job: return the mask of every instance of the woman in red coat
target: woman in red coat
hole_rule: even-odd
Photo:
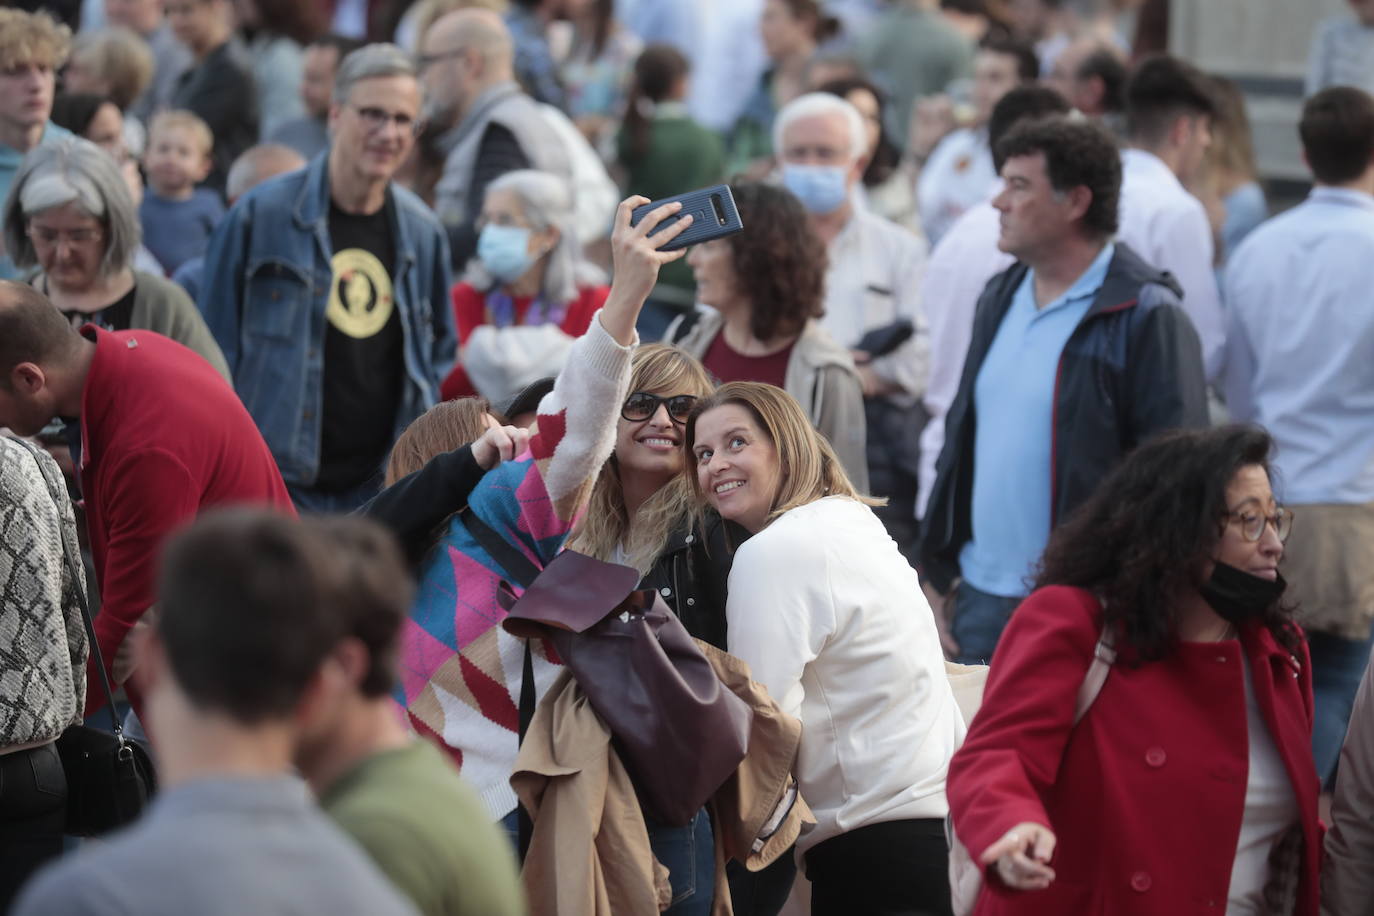
[[[996,650],[981,708],[950,767],[947,789],[957,835],[985,871],[976,916],[1039,914],[1274,914],[1316,916],[1320,838],[1317,810],[1318,782],[1311,754],[1312,696],[1309,656],[1301,633],[1279,601],[1284,585],[1277,568],[1292,516],[1274,502],[1269,479],[1270,437],[1255,427],[1169,433],[1135,450],[1049,542],[1034,593],[1016,610]],[[1111,640],[1118,654],[1095,701],[1075,726],[1075,702],[1100,636]]]

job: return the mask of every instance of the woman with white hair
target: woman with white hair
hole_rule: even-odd
[[[195,350],[228,380],[228,365],[194,304],[180,287],[160,276],[136,270],[132,262],[142,237],[138,215],[127,185],[113,158],[88,140],[70,137],[34,148],[23,160],[3,207],[3,244],[21,271],[31,271],[28,282],[47,297],[76,327],[90,322],[109,330],[145,329],[159,333]]]
[[[444,399],[479,394],[494,403],[503,403],[533,381],[559,373],[573,340],[582,335],[608,295],[604,274],[583,259],[573,226],[574,210],[571,191],[563,178],[536,170],[517,170],[503,175],[488,186],[479,219],[478,256],[464,279],[455,285],[451,295],[461,350],[461,360],[441,386]]]

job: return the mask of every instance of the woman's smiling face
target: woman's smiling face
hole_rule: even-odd
[[[699,486],[709,502],[723,518],[737,522],[753,534],[765,527],[778,492],[781,475],[776,447],[748,410],[739,404],[728,403],[708,410],[696,418],[693,448]]]

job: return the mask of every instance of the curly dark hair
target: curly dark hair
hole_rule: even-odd
[[[744,230],[727,238],[739,293],[751,303],[750,329],[755,338],[763,340],[800,333],[807,320],[824,315],[824,278],[828,263],[825,245],[810,226],[807,213],[796,197],[784,189],[759,182],[741,181],[730,186]]]
[[[1117,632],[1118,648],[1129,648],[1142,661],[1166,656],[1175,637],[1178,605],[1185,593],[1202,585],[1201,570],[1213,555],[1226,525],[1226,490],[1240,468],[1257,464],[1269,474],[1273,440],[1263,428],[1247,425],[1232,425],[1215,428],[1164,432],[1136,448],[1106,477],[1087,500],[1052,535],[1041,560],[1034,588],[1060,584],[1092,590],[1103,602],[1107,625]],[[1276,601],[1263,615],[1262,622],[1285,648],[1296,650],[1302,639],[1288,608]]]
[[[1113,138],[1099,124],[1065,117],[1050,117],[1019,124],[996,146],[997,161],[1040,153],[1044,155],[1048,179],[1056,192],[1065,192],[1081,185],[1092,193],[1092,200],[1080,222],[1085,232],[1104,238],[1112,236],[1118,229],[1118,213],[1122,172],[1119,152]]]

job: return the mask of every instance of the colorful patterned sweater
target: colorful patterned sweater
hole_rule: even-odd
[[[505,613],[496,600],[499,583],[509,577],[469,533],[456,515],[421,569],[418,594],[402,637],[398,697],[417,732],[436,738],[457,762],[465,779],[476,788],[494,820],[515,809],[518,800],[508,781],[518,750],[518,706],[525,643],[499,627]],[[541,568],[561,550],[599,470],[613,448],[617,417],[628,386],[632,347],[621,347],[602,327],[598,316],[572,349],[553,390],[540,404],[537,428],[526,453],[487,472],[468,500],[469,509]],[[534,645],[534,677],[539,697],[550,686],[559,669],[544,645]]]

